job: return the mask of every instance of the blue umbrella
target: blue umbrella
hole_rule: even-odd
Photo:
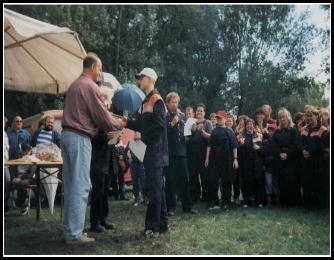
[[[126,83],[121,86],[122,88],[115,92],[115,93],[112,100],[113,104],[118,110],[123,111],[123,114],[127,114],[129,112],[137,112],[140,107],[145,97],[145,95],[138,87],[133,84],[130,84]]]

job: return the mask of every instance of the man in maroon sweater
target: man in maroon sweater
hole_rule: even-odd
[[[95,82],[99,79],[102,71],[102,64],[99,58],[95,55],[88,55],[83,62],[83,73],[71,85],[66,95],[62,123],[63,131],[61,137],[61,144],[63,163],[64,203],[64,234],[66,243],[71,244],[79,244],[94,243],[96,239],[88,237],[86,233],[83,233],[85,220],[85,216],[89,193],[91,186],[90,174],[91,152],[92,148],[91,139],[97,132],[99,127],[116,128],[122,129],[125,124],[124,120],[114,117],[107,109],[103,101],[99,88]]]

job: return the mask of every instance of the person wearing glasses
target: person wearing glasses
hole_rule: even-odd
[[[20,115],[16,115],[13,119],[12,126],[8,128],[6,134],[7,132],[9,147],[9,155],[8,159],[11,160],[17,159],[23,156],[24,154],[24,147],[26,146],[30,146],[31,138],[30,134],[29,133],[26,129],[23,129],[23,120],[21,116]],[[17,176],[19,173],[20,168],[17,166],[10,166],[9,169],[10,175],[10,179],[13,180],[15,176]],[[24,194],[20,193],[18,195],[18,200],[15,202],[20,206],[24,206],[25,198]]]
[[[23,129],[23,120],[21,116],[17,115],[18,116],[15,116],[13,120],[12,127],[8,128],[7,133],[9,144],[9,160],[17,159],[21,157],[22,153],[22,144],[30,144],[31,140],[31,137],[29,133],[26,129]]]
[[[166,124],[167,109],[163,99],[155,88],[155,84],[158,77],[155,71],[151,68],[144,68],[140,73],[136,75],[140,89],[145,93],[146,97],[143,102],[139,113],[135,119],[128,119],[126,127],[141,133],[138,139],[140,139],[147,145],[143,163],[145,170],[145,188],[148,200],[145,222],[145,228],[140,237],[157,237],[161,233],[168,232],[168,225],[164,178],[163,173],[163,168],[169,165],[169,160],[167,134],[167,122]]]

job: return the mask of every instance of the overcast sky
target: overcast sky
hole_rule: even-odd
[[[302,4],[304,5],[296,5],[296,10],[297,14],[300,14],[306,10],[310,10],[310,15],[308,19],[309,23],[313,24],[318,28],[330,28],[330,19],[331,18],[327,19],[327,12],[320,8],[320,4],[314,4],[308,5]],[[323,73],[321,73],[321,63],[323,58],[331,51],[325,52],[319,48],[314,54],[309,56],[309,62],[305,63],[306,67],[305,74],[309,75],[314,77],[321,82],[326,82],[327,76]],[[321,37],[314,39],[316,43],[321,42]],[[328,89],[326,92],[326,96],[329,97],[330,93]]]

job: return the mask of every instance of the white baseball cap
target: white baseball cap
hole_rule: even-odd
[[[155,81],[156,81],[158,77],[155,71],[151,68],[144,68],[140,73],[136,75],[136,78],[138,78],[142,75],[143,75],[147,76],[151,78]]]

